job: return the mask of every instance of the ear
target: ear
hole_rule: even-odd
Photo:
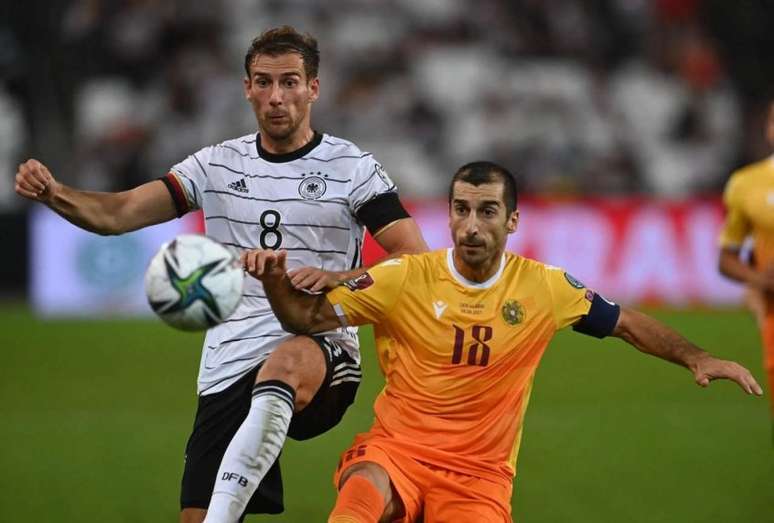
[[[318,99],[319,95],[319,77],[316,77],[309,81],[310,94],[309,101],[310,103],[314,103]]]
[[[516,232],[518,226],[519,216],[519,210],[514,210],[510,215],[507,220],[506,227],[508,234],[511,234]]]
[[[250,81],[249,77],[244,77],[243,80],[243,85],[245,97],[248,101],[251,99],[250,88]]]

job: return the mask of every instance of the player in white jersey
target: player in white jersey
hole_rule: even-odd
[[[318,292],[364,271],[360,267],[364,227],[390,255],[427,250],[418,228],[400,204],[394,184],[374,158],[347,141],[312,130],[309,112],[319,93],[317,41],[286,26],[267,31],[253,41],[245,59],[244,93],[256,116],[259,132],[202,149],[173,167],[165,177],[121,193],[98,193],[75,190],[56,181],[44,165],[32,159],[18,167],[16,193],[45,204],[79,227],[102,234],[118,234],[179,217],[192,209],[204,209],[207,235],[238,249],[283,249],[289,251],[289,273],[295,286]],[[258,282],[250,279],[240,307],[226,322],[208,330],[203,347],[198,384],[199,402],[193,431],[187,445],[181,497],[181,522],[229,522],[239,520],[246,513],[280,513],[283,509],[281,476],[277,459],[287,434],[298,440],[313,437],[336,425],[353,399],[361,376],[356,332],[341,329],[313,337],[294,336],[281,329]]]

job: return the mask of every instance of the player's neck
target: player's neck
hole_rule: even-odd
[[[484,283],[494,276],[499,270],[501,265],[503,252],[501,251],[496,255],[484,262],[479,266],[474,267],[466,264],[454,248],[453,255],[453,259],[454,267],[460,275],[469,281],[477,283]]]
[[[300,129],[285,139],[278,140],[271,138],[267,133],[260,132],[261,148],[271,154],[284,154],[291,153],[307,145],[314,137],[314,131],[308,126],[303,129]]]

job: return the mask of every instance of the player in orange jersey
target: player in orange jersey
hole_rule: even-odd
[[[624,339],[642,351],[687,367],[701,387],[718,378],[734,379],[748,394],[763,394],[750,372],[736,363],[712,357],[652,318],[609,302],[564,271],[505,251],[506,238],[517,229],[516,186],[512,175],[502,167],[485,161],[464,165],[453,177],[449,199],[453,248],[388,260],[325,295],[312,296],[295,291],[286,274],[285,251],[251,251],[242,256],[246,271],[262,280],[274,312],[288,332],[316,332],[344,325],[374,324],[379,362],[387,383],[375,404],[375,421],[369,432],[356,436],[353,446],[342,455],[334,480],[340,494],[328,522],[343,523],[390,521],[511,522],[511,494],[524,413],[529,399],[534,375],[545,348],[557,330],[570,325],[579,332],[599,337],[613,335]]]
[[[764,349],[764,364],[768,380],[772,420],[774,420],[774,155],[740,169],[731,175],[724,192],[724,201],[727,211],[726,221],[721,232],[719,266],[720,272],[730,278],[747,284],[747,302],[751,307],[761,330]],[[769,104],[766,128],[766,137],[770,146],[774,149],[774,100]],[[743,261],[739,255],[745,240],[752,237],[753,245],[752,265]]]

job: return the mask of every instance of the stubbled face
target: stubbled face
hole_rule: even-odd
[[[766,126],[766,137],[768,145],[774,150],[774,102],[769,103],[769,108]]]
[[[245,96],[252,106],[258,122],[261,133],[276,142],[286,142],[306,138],[311,129],[310,124],[311,105],[319,96],[319,78],[307,79],[301,55],[297,53],[288,53],[278,56],[256,55],[250,66],[250,77],[244,79]]]
[[[504,250],[508,234],[515,232],[518,220],[518,210],[508,215],[503,196],[504,185],[499,182],[482,184],[477,186],[461,181],[454,183],[450,212],[450,225],[456,253],[467,266],[474,271],[499,262],[499,258]]]

